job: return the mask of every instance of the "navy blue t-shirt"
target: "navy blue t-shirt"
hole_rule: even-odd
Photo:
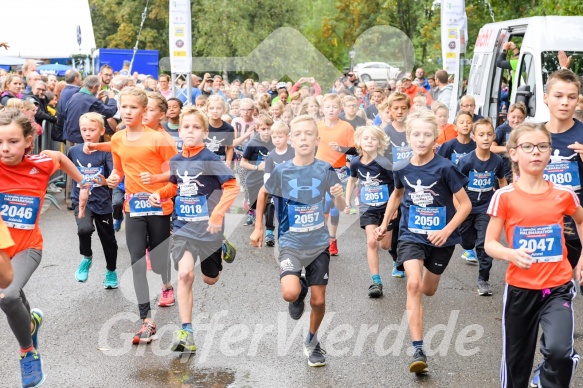
[[[357,115],[354,119],[351,120],[347,119],[345,114],[344,112],[339,115],[339,119],[340,119],[347,122],[352,126],[354,130],[361,126],[366,126],[366,120],[361,117]]]
[[[476,149],[476,144],[474,140],[470,140],[470,142],[466,144],[459,143],[457,137],[442,144],[437,153],[441,156],[452,161],[453,163],[458,164],[460,159],[471,152]]]
[[[406,131],[399,132],[390,124],[384,128],[384,132],[386,133],[390,140],[389,145],[385,153],[385,157],[395,165],[396,164],[401,161],[409,159],[413,154],[411,148],[407,142],[406,135]]]
[[[277,165],[292,159],[295,155],[295,151],[292,147],[288,145],[286,150],[283,154],[279,154],[276,149],[271,150],[266,158],[265,165],[265,174],[271,174]]]
[[[207,137],[204,141],[206,147],[211,151],[220,156],[223,161],[226,159],[226,146],[232,146],[234,140],[235,134],[234,128],[229,124],[224,121],[221,127],[215,128],[209,124],[209,133]]]
[[[271,140],[264,142],[260,139],[258,133],[249,141],[243,153],[242,157],[250,163],[258,166],[262,162],[266,159],[268,154],[274,147]],[[254,186],[259,184],[263,184],[263,179],[264,171],[254,170],[246,170],[246,184],[249,186]]]
[[[453,196],[467,184],[468,180],[452,162],[438,155],[434,155],[433,160],[422,166],[415,166],[409,162],[405,167],[397,169],[394,173],[395,189],[406,189],[401,206],[401,215],[399,234],[399,240],[408,241],[429,245],[433,245],[427,239],[427,234],[434,231],[442,230],[451,220],[456,212],[453,201]],[[451,246],[461,242],[460,232],[456,229],[450,236],[444,246]]]
[[[162,125],[165,130],[170,134],[175,142],[178,152],[179,154],[182,150],[183,145],[183,141],[180,137],[178,128],[174,129],[170,128],[169,123],[170,122],[163,122]]]
[[[188,158],[179,153],[170,159],[170,182],[178,185],[177,195],[175,201],[174,211],[172,216],[175,236],[180,236],[203,241],[215,241],[223,239],[223,233],[212,234],[207,231],[209,218],[222,196],[222,184],[234,178],[232,171],[222,162],[220,157],[204,147],[199,153],[192,157]]]
[[[316,159],[312,164],[305,166],[297,166],[290,160],[276,166],[265,184],[266,189],[273,197],[276,208],[276,213],[278,221],[278,241],[280,248],[289,248],[297,250],[328,247],[329,243],[329,235],[324,216],[323,201],[330,188],[336,184],[341,184],[335,171],[329,163]]]
[[[394,184],[391,164],[389,160],[384,157],[379,155],[374,160],[367,164],[362,163],[359,156],[354,157],[350,164],[350,176],[354,178],[358,178],[358,186],[360,190],[359,199],[359,209],[361,213],[367,212],[380,212],[384,213],[390,195],[394,189]]]
[[[471,214],[485,214],[489,205],[494,192],[495,180],[504,178],[504,162],[500,156],[492,153],[487,161],[483,161],[479,159],[474,150],[459,161],[459,167],[460,170],[469,180],[465,188],[466,192],[472,203],[472,207]]]
[[[95,151],[88,155],[83,152],[83,144],[79,144],[69,149],[68,157],[75,165],[78,169],[86,178],[94,176],[96,174],[102,174],[106,179],[113,169],[113,162],[111,152]],[[113,209],[110,190],[107,186],[95,184],[91,189],[91,193],[88,200],[87,207],[90,211],[96,214],[105,214],[112,213]],[[76,183],[73,183],[73,189],[71,195],[71,200],[74,205],[78,205],[79,201],[79,188]]]
[[[567,147],[576,142],[583,143],[583,123],[575,119],[574,125],[566,131],[558,134],[551,133],[552,144],[551,157],[549,163],[545,169],[544,178],[556,184],[570,187],[575,191],[580,201],[583,201],[583,191],[581,187],[581,180],[583,176],[583,162],[576,152]],[[574,231],[567,236],[567,240],[571,240],[578,239],[575,225],[571,217],[565,216],[565,231]]]

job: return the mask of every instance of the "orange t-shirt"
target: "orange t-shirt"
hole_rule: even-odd
[[[43,238],[38,224],[48,183],[50,176],[61,166],[54,156],[44,153],[37,155],[27,155],[23,158],[22,162],[15,166],[7,166],[0,162],[0,211],[3,221],[9,229],[14,245],[5,250],[12,259],[17,253],[27,249],[34,249],[43,250]]]
[[[555,185],[548,181],[548,190],[541,194],[529,194],[512,184],[496,191],[490,203],[487,213],[504,220],[504,228],[509,247],[513,249],[524,247],[536,250],[532,257],[541,260],[541,256],[549,262],[534,262],[530,269],[521,269],[510,262],[506,276],[506,282],[510,285],[521,288],[539,290],[556,287],[569,282],[572,277],[572,269],[567,257],[567,251],[563,234],[564,227],[563,220],[563,215],[572,215],[579,206],[579,200],[575,193],[569,187]]]
[[[11,247],[15,245],[15,244],[12,238],[8,229],[3,221],[1,217],[0,218],[0,250],[6,250]]]
[[[408,95],[411,105],[413,105],[413,101],[416,96],[421,93],[425,95],[427,100],[427,106],[431,106],[432,102],[433,104],[433,99],[429,93],[424,87],[413,84],[408,89],[404,89],[403,92]]]
[[[436,143],[440,145],[452,139],[457,137],[457,132],[454,125],[449,123],[444,126],[445,127],[440,127],[439,130],[439,134],[436,140]]]
[[[316,154],[316,158],[331,164],[333,168],[340,168],[346,165],[346,154],[332,149],[329,144],[331,142],[336,142],[341,147],[355,147],[354,138],[354,129],[347,121],[339,120],[333,127],[328,127],[324,124],[324,120],[318,123],[318,134],[320,139]]]
[[[111,149],[115,169],[121,172],[125,175],[125,184],[126,194],[131,195],[139,193],[152,193],[166,185],[166,182],[144,185],[140,178],[140,173],[144,172],[148,172],[152,174],[161,174],[169,169],[169,161],[177,152],[176,146],[170,143],[166,136],[148,127],[144,127],[144,131],[139,139],[131,141],[127,139],[127,130],[118,132],[111,137]],[[172,214],[173,204],[171,200],[162,202],[162,210],[164,215]],[[124,211],[130,212],[129,200],[126,200],[124,204]]]

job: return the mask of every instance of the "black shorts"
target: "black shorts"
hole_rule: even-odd
[[[210,278],[216,278],[222,270],[222,241],[202,241],[174,236],[171,251],[175,269],[178,270],[178,264],[184,255],[185,251],[189,251],[192,255],[195,261],[200,257],[200,265],[202,274]]]
[[[398,259],[397,264],[402,265],[405,261],[412,260],[424,260],[424,265],[427,270],[436,275],[441,275],[447,267],[455,249],[455,245],[443,247],[436,247],[429,245],[415,242],[405,241],[399,241],[397,250],[398,254]]]
[[[383,220],[385,212],[384,206],[382,211],[372,210],[368,210],[360,214],[360,227],[365,230],[367,225],[373,225],[380,226]],[[399,218],[398,217],[393,220],[390,220],[387,226],[387,231],[392,231],[399,222]]]
[[[279,255],[280,269],[280,279],[289,275],[301,276],[302,268],[305,268],[306,275],[306,279],[308,286],[317,285],[327,285],[328,283],[330,258],[329,247],[315,251],[306,250],[306,251],[293,250],[288,248],[282,248]]]

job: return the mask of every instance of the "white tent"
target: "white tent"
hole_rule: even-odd
[[[63,58],[69,57],[73,54],[91,54],[91,50],[96,48],[94,35],[88,0],[29,0],[25,1],[3,1],[3,6],[0,15],[0,41],[9,42],[10,50],[1,49],[0,55],[36,59]],[[77,42],[77,26],[80,26],[81,36],[81,47]]]

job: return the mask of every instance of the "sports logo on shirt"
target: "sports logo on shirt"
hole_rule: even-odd
[[[38,168],[37,170],[34,166],[30,171],[29,174],[32,175],[37,174],[39,173]]]
[[[311,198],[315,198],[320,195],[320,191],[318,188],[321,182],[320,180],[315,178],[311,178],[311,185],[305,185],[299,186],[298,179],[294,179],[289,181],[288,183],[291,188],[290,192],[290,196],[294,198],[299,198],[301,192],[302,193],[311,192]]]
[[[437,184],[437,180],[428,186],[422,185],[422,180],[418,179],[415,184],[411,184],[406,176],[404,179],[409,186],[415,191],[409,194],[412,201],[416,206],[426,207],[433,204],[434,200],[434,196],[438,196],[440,195],[431,190],[432,187]]]
[[[361,173],[359,169],[358,171],[359,175],[363,178],[365,179],[363,181],[361,178],[362,185],[365,186],[376,186],[380,185],[381,181],[377,178],[381,175],[380,173],[374,176],[371,176],[370,171],[367,171],[366,175]]]
[[[290,258],[287,258],[280,262],[280,273],[281,273],[294,270],[294,266]]]
[[[182,183],[179,183],[180,192],[180,196],[194,196],[198,195],[198,191],[199,187],[204,187],[204,185],[200,183],[197,179],[203,173],[202,171],[195,176],[189,176],[187,169],[182,176],[177,169],[177,175],[182,181]]]
[[[225,140],[225,138],[219,139],[217,139],[215,135],[211,138],[207,138],[206,146],[210,151],[214,152],[218,152],[220,147],[222,146],[222,144]]]

